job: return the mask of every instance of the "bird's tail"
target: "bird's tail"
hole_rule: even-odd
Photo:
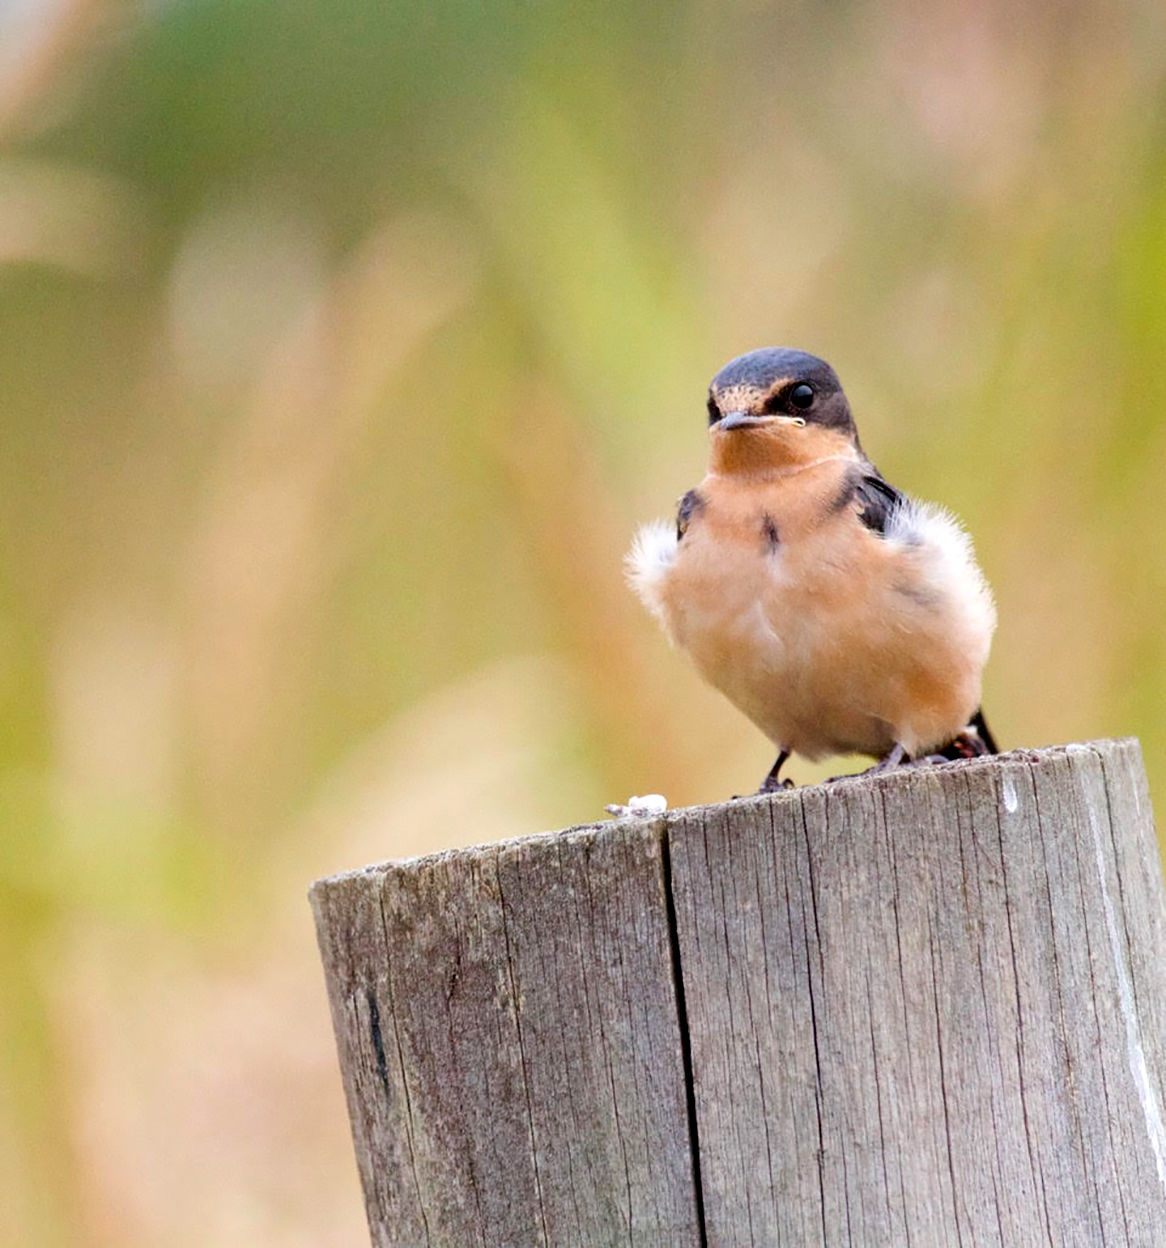
[[[997,744],[984,716],[982,708],[978,708],[971,721],[971,725],[984,745],[986,754],[995,754],[1000,753]]]

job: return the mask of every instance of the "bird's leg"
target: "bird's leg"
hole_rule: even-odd
[[[892,770],[911,760],[906,749],[901,743],[896,742],[890,752],[881,760],[861,774],[866,775],[875,775]]]
[[[779,779],[780,770],[790,756],[790,752],[782,749],[775,762],[760,786],[758,793],[768,793],[793,788],[793,783],[790,779],[783,780]]]
[[[911,763],[910,755],[901,743],[896,742],[888,754],[882,759],[872,766],[859,773],[847,773],[830,777],[824,782],[829,784],[862,776],[877,775]]]

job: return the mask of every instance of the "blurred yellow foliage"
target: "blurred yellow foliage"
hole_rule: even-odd
[[[1154,785],[1164,780],[1166,461],[1166,10],[1146,0],[1125,3],[755,4],[385,4],[377,0],[20,0],[0,11],[0,1242],[18,1245],[313,1247],[364,1242],[362,1214],[304,889],[311,878],[350,865],[596,818],[604,802],[658,790],[678,805],[751,789],[771,762],[769,746],[671,653],[621,584],[621,557],[637,521],[665,513],[704,470],[704,386],[725,359],[760,344],[792,344],[827,356],[843,376],[869,451],[892,482],[961,513],[997,592],[1001,622],[984,702],[1007,746],[1139,733]]]

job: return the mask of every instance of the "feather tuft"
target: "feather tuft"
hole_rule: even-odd
[[[886,538],[917,549],[920,557],[928,563],[929,580],[952,600],[963,604],[966,622],[982,640],[982,655],[976,657],[982,664],[986,659],[990,640],[996,624],[996,611],[991,590],[976,560],[971,539],[957,518],[943,507],[903,496],[890,512],[885,533]]]
[[[661,624],[665,623],[663,604],[661,598],[662,583],[675,559],[678,543],[675,528],[663,520],[656,520],[641,526],[635,535],[632,546],[625,559],[625,573],[629,584],[646,607]]]

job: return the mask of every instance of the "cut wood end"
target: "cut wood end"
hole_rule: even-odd
[[[1166,900],[1138,743],[1127,737],[883,773],[644,818],[626,818],[365,868],[316,883],[311,893],[373,1245],[531,1242],[552,1243],[957,1243],[1166,1243]]]
[[[1034,748],[1020,748],[1001,754],[952,761],[927,767],[905,767],[874,775],[859,773],[829,782],[734,798],[729,801],[669,809],[663,814],[632,814],[465,847],[451,848],[399,859],[390,859],[318,879],[310,886],[309,897],[316,910],[323,894],[339,887],[392,872],[426,870],[454,857],[496,854],[533,847],[555,838],[594,837],[618,826],[622,831],[635,827],[665,828],[669,824],[697,816],[799,803],[809,795],[846,791],[851,794],[859,785],[885,791],[908,785],[963,776],[970,780],[990,774],[1009,764],[1047,765],[1062,757],[1083,752],[1112,756],[1131,749],[1140,755],[1140,741],[1134,736]]]

